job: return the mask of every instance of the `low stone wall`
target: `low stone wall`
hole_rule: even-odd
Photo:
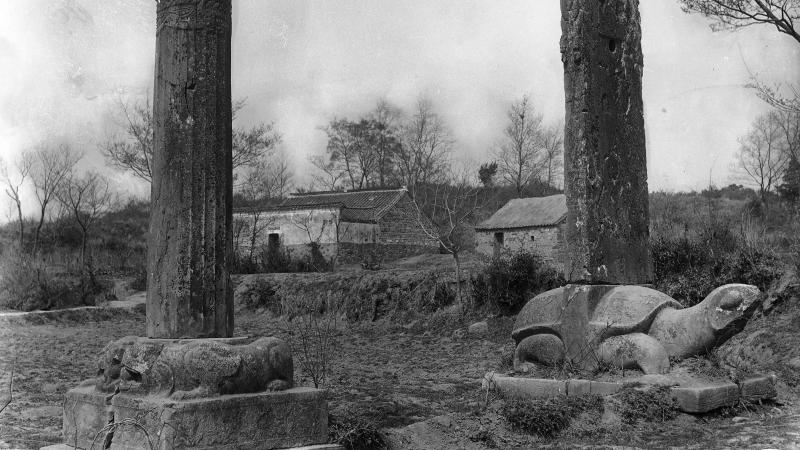
[[[364,244],[346,243],[339,243],[338,264],[355,264],[363,262],[373,262],[377,263],[395,260],[411,256],[423,254],[438,253],[438,247],[419,245],[397,244],[386,244],[382,243],[376,244]]]

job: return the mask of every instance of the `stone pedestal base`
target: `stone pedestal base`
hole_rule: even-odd
[[[64,432],[65,444],[82,449],[97,448],[104,448],[104,441],[114,450],[135,450],[153,448],[161,450],[182,449],[259,449],[266,450],[327,443],[327,404],[324,391],[311,388],[297,388],[276,392],[228,395],[190,400],[176,400],[155,396],[136,396],[121,394],[110,397],[87,386],[71,390],[65,395]]]

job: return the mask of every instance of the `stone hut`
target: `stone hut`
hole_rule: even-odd
[[[438,242],[427,234],[424,227],[432,230],[433,226],[428,218],[419,214],[406,189],[385,189],[381,190],[363,190],[344,192],[320,192],[295,194],[277,203],[234,209],[234,233],[235,245],[239,254],[248,254],[252,241],[252,230],[256,229],[255,250],[256,254],[271,247],[284,253],[296,261],[311,256],[312,243],[318,248],[325,259],[340,264],[387,261],[420,254],[438,252]]]
[[[562,273],[564,269],[563,256],[565,242],[564,237],[567,210],[565,194],[551,195],[553,196],[512,199],[485,221],[476,226],[476,249],[478,253],[494,258],[519,251],[533,251]]]

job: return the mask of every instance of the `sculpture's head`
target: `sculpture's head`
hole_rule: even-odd
[[[119,381],[123,367],[122,360],[126,351],[133,345],[137,338],[129,336],[110,343],[106,345],[97,361],[98,373],[98,388],[102,391],[113,391]]]
[[[710,316],[709,321],[714,331],[724,335],[728,330],[734,333],[741,331],[757,305],[756,301],[761,293],[757,287],[744,284],[728,284],[718,288],[711,292],[701,304],[706,310]]]
[[[122,362],[123,368],[121,372],[121,378],[127,381],[134,381],[147,384],[149,378],[155,363],[162,351],[164,346],[162,343],[152,342],[148,342],[144,340],[140,340],[130,347],[125,353]]]

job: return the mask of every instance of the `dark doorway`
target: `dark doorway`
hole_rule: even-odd
[[[504,245],[504,232],[494,232],[494,244],[493,253],[495,258],[497,258],[501,255],[502,249]]]

